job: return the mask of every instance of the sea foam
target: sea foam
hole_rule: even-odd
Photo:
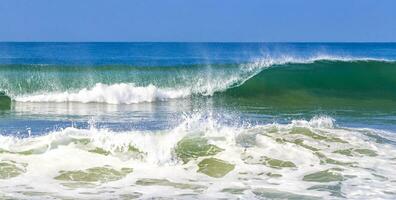
[[[4,192],[12,194],[17,198],[29,197],[31,187],[37,192],[44,191],[47,196],[72,196],[76,198],[101,198],[103,193],[95,192],[99,188],[106,188],[108,197],[117,198],[136,190],[141,198],[153,198],[158,197],[181,198],[191,194],[198,198],[208,198],[215,197],[234,198],[237,191],[240,198],[257,198],[275,195],[312,199],[321,197],[357,199],[368,198],[381,198],[385,199],[394,197],[391,192],[396,189],[392,183],[395,179],[393,156],[396,152],[396,148],[390,144],[377,143],[372,137],[383,137],[382,133],[370,129],[338,128],[331,117],[322,116],[307,120],[300,119],[287,124],[269,124],[245,127],[234,127],[221,124],[215,119],[198,115],[188,117],[176,127],[168,130],[146,132],[138,131],[116,132],[99,128],[80,129],[71,127],[42,136],[32,137],[22,139],[10,136],[0,136],[0,158],[1,166],[7,166],[8,171],[0,171],[0,177],[9,177],[0,181],[0,186]],[[16,189],[22,193],[13,193]]]
[[[79,91],[75,92],[50,93],[46,94],[41,94],[29,96],[18,97],[14,100],[21,102],[73,102],[90,103],[94,102],[98,103],[121,104],[128,104],[145,102],[164,101],[177,98],[182,98],[190,95],[190,92],[182,89],[179,90],[175,89],[160,89],[155,86],[151,85],[144,87],[138,87],[133,84],[124,83],[109,85],[98,83],[94,87],[89,89],[85,88]]]

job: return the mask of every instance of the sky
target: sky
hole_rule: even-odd
[[[158,42],[396,42],[396,0],[391,0],[0,0],[0,41],[59,41],[70,42],[99,41]]]

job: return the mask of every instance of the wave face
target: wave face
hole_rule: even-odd
[[[295,120],[288,124],[271,124],[243,127],[236,127],[223,125],[213,118],[201,116],[197,114],[186,118],[180,125],[173,129],[154,132],[132,131],[117,133],[104,129],[81,129],[70,127],[47,135],[22,139],[10,136],[0,136],[0,180],[0,185],[6,198],[8,193],[19,199],[39,197],[54,198],[103,198],[103,194],[108,198],[146,198],[165,197],[182,199],[189,198],[235,198],[235,194],[244,199],[278,198],[295,199],[343,198],[354,199],[371,198],[390,199],[394,196],[396,176],[394,172],[396,149],[396,140],[388,133],[376,130],[338,127],[332,117],[318,116],[308,120]]]
[[[285,104],[312,103],[321,103],[332,102],[336,99],[380,99],[386,101],[393,101],[396,97],[394,86],[396,82],[396,63],[392,61],[376,60],[365,58],[348,58],[342,57],[320,56],[304,59],[286,56],[279,58],[263,58],[251,63],[220,65],[204,65],[160,67],[106,66],[84,67],[41,65],[5,65],[0,67],[0,88],[16,101],[23,102],[68,102],[126,104],[145,102],[166,101],[172,99],[191,97],[210,96],[252,98],[268,103],[280,102]]]
[[[251,99],[255,101],[272,105],[333,105],[347,105],[345,104],[364,106],[368,107],[376,104],[389,105],[394,105],[396,98],[396,63],[383,61],[369,60],[356,60],[352,61],[330,60],[318,60],[312,63],[289,63],[279,66],[274,66],[262,71],[236,88],[232,88],[226,91],[225,96],[230,96]]]

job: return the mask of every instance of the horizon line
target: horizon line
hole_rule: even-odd
[[[396,41],[1,41],[0,39],[0,43],[396,43]]]

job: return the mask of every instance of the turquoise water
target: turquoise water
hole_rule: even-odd
[[[396,45],[392,43],[193,43],[0,43],[0,140],[0,198],[36,199],[147,198],[166,197],[180,199],[222,198],[263,199],[267,198],[306,199],[395,199],[396,176],[394,172],[396,147]]]

